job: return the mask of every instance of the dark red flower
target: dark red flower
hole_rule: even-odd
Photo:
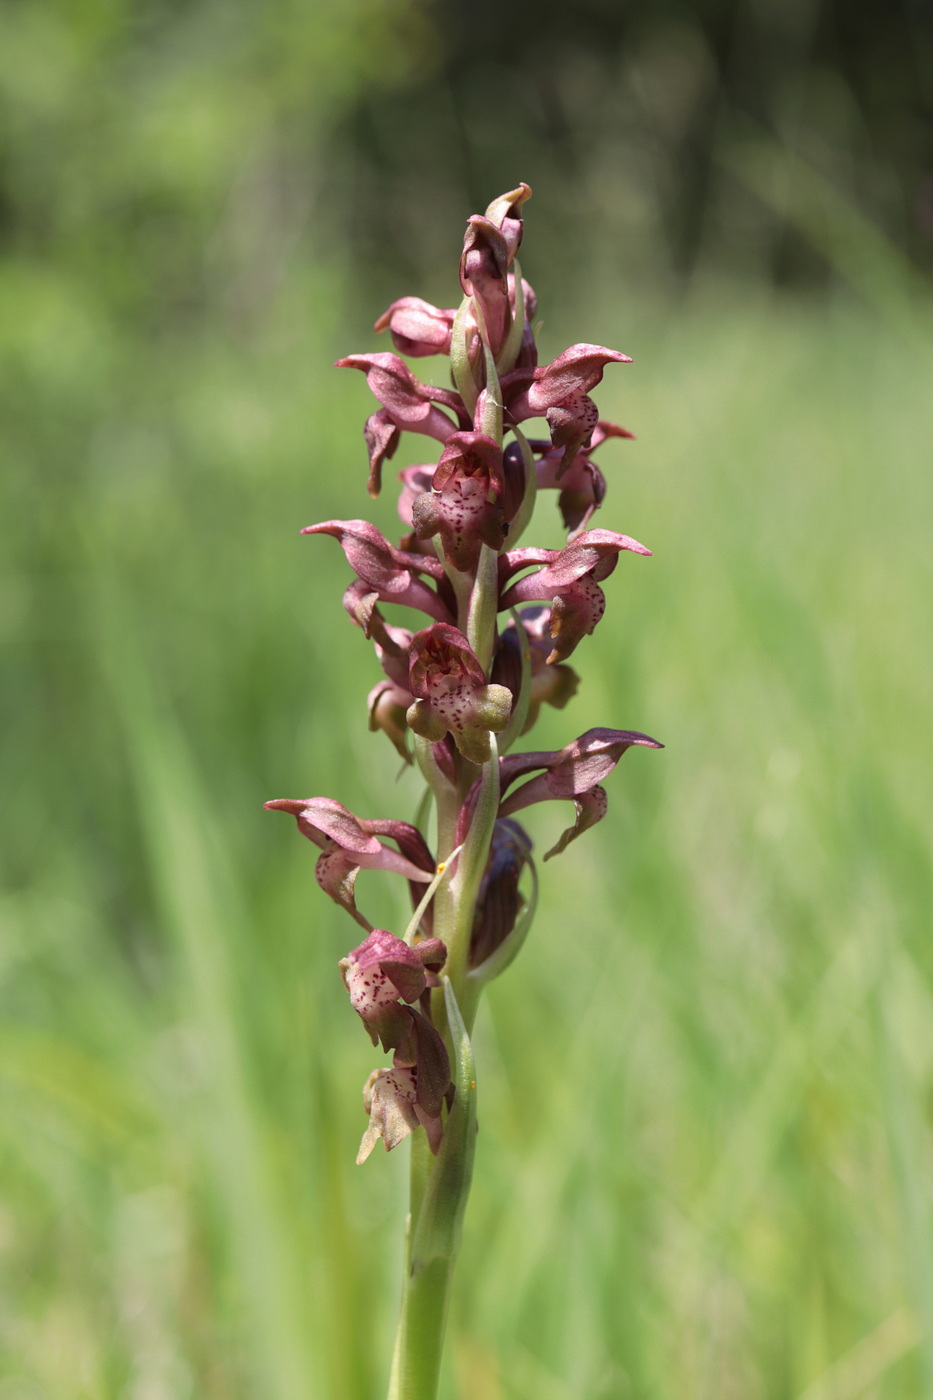
[[[429,984],[429,974],[438,974],[448,955],[442,940],[430,938],[412,947],[385,929],[373,929],[364,942],[350,952],[339,964],[353,1008],[362,1018],[374,1046],[381,1040],[384,1049],[398,1049],[410,1034],[410,1023],[400,1003],[415,1003]]]
[[[326,534],[338,540],[349,562],[364,587],[360,589],[353,584],[344,601],[347,609],[368,633],[368,626],[363,621],[377,601],[392,602],[415,608],[443,622],[450,618],[449,609],[434,589],[417,576],[422,573],[439,580],[444,580],[443,566],[436,557],[417,555],[394,548],[375,526],[365,520],[332,520],[305,527],[301,534]]]
[[[366,438],[370,459],[370,493],[375,496],[380,490],[382,461],[394,454],[398,440],[392,431],[408,431],[426,435],[443,442],[458,426],[469,427],[470,423],[459,396],[453,392],[421,383],[396,354],[383,352],[347,356],[336,362],[336,367],[360,368],[366,375],[369,387],[382,406],[382,411],[371,416],[366,425]],[[452,421],[439,404],[453,410],[457,421]]]
[[[546,443],[533,441],[529,444],[535,452],[540,452],[536,465],[537,488],[542,489],[555,488],[560,492],[558,504],[565,527],[569,533],[567,542],[571,542],[587,528],[592,517],[605,498],[606,484],[604,476],[592,458],[592,453],[609,437],[632,439],[633,434],[616,425],[600,420],[592,433],[590,445],[578,452],[568,468],[563,467],[564,452],[561,448],[549,448]]]
[[[587,446],[600,421],[596,404],[589,396],[589,391],[601,381],[607,363],[631,363],[630,357],[605,347],[580,342],[569,347],[549,364],[533,370],[518,369],[503,378],[502,386],[508,423],[517,424],[530,418],[544,416],[551,431],[552,446],[563,450],[557,478],[569,469],[579,450]]]
[[[533,564],[544,565],[506,588],[500,600],[502,610],[524,602],[538,601],[551,603],[550,630],[554,645],[548,658],[550,663],[567,660],[583,636],[592,633],[605,611],[605,596],[599,585],[615,569],[620,551],[628,551],[648,556],[652,552],[630,537],[609,530],[593,529],[583,533],[562,551],[548,551],[531,548],[509,551],[500,562],[501,578],[505,581],[520,569]]]
[[[374,1045],[381,1042],[384,1049],[394,1049],[393,1068],[373,1072],[364,1089],[364,1106],[370,1115],[370,1124],[361,1144],[358,1162],[364,1161],[380,1136],[389,1151],[420,1124],[424,1125],[435,1153],[441,1137],[441,1109],[450,1081],[449,1056],[443,1039],[427,1017],[407,1003],[418,1001],[428,986],[437,985],[437,975],[446,960],[447,950],[442,941],[432,938],[411,946],[384,929],[374,929],[365,941],[340,961],[340,969],[354,1009],[361,1018]]]
[[[461,573],[475,570],[483,543],[498,552],[505,540],[504,509],[497,499],[490,499],[491,493],[501,496],[504,485],[502,451],[492,438],[477,432],[457,432],[448,439],[432,479],[431,489],[416,496],[412,504],[412,520],[416,537],[424,541],[440,534],[445,557]]]
[[[449,733],[463,757],[480,765],[490,758],[490,732],[499,733],[507,726],[513,696],[505,686],[487,684],[485,674],[463,634],[449,624],[436,624],[416,634],[413,639],[409,686],[416,699],[408,712],[408,723],[416,733],[436,743]]]
[[[314,871],[320,887],[368,930],[371,926],[356,908],[354,889],[359,869],[378,869],[400,874],[416,887],[430,882],[435,873],[435,862],[417,828],[402,821],[361,819],[331,798],[315,797],[307,799],[275,799],[263,804],[267,809],[285,811],[296,817],[300,833],[322,850]],[[379,840],[380,835],[395,841],[398,851]]]
[[[607,807],[607,796],[601,784],[631,746],[641,746],[658,749],[664,746],[641,732],[593,728],[560,750],[508,755],[500,759],[500,782],[503,795],[499,809],[500,818],[509,816],[536,802],[553,799],[571,799],[576,809],[575,825],[565,831],[554,847],[545,854],[545,860],[563,851],[570,842],[604,817]],[[508,789],[519,779],[537,771],[542,771],[509,794]]]

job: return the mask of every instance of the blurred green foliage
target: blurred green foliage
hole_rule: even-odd
[[[340,7],[29,2],[6,7],[0,69],[3,103],[2,424],[3,890],[0,907],[0,1393],[3,1400],[371,1399],[383,1391],[397,1295],[406,1152],[353,1168],[372,1049],[349,1015],[335,965],[355,936],[315,888],[311,850],[261,801],[326,792],[364,815],[412,815],[419,788],[364,718],[376,664],[338,602],[348,574],[336,548],[296,533],[313,519],[366,514],[362,379],[329,370],[336,354],[371,348],[372,291],[454,299],[461,221],[499,186],[459,201],[460,160],[391,176],[394,203],[366,207],[374,158],[347,140],[366,109],[406,122],[406,101],[445,73],[457,37],[444,8],[361,0]],[[930,1216],[933,957],[928,936],[933,877],[928,815],[933,601],[929,303],[908,240],[889,240],[853,191],[758,127],[716,156],[834,275],[821,296],[783,293],[710,255],[677,291],[668,249],[619,233],[627,188],[617,166],[605,166],[578,246],[547,231],[575,229],[545,141],[518,149],[547,177],[529,208],[524,268],[544,298],[546,351],[583,338],[619,346],[637,360],[605,383],[600,407],[640,435],[604,452],[611,490],[601,522],[646,540],[655,558],[624,560],[609,584],[609,615],[579,652],[580,697],[542,721],[540,743],[558,745],[595,723],[643,728],[668,743],[663,754],[630,753],[612,780],[608,820],[545,870],[538,926],[478,1025],[481,1107],[477,1178],[455,1298],[446,1393],[476,1400],[910,1400],[933,1393],[933,1239]],[[397,926],[403,892],[367,875],[367,907]],[[375,239],[365,232],[404,205],[425,236]],[[556,509],[543,500],[533,538],[557,543]],[[481,148],[485,106],[478,98],[466,147]],[[533,834],[546,842],[560,817],[544,812]],[[390,491],[375,518],[394,530]]]

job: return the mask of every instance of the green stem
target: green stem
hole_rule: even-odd
[[[448,943],[450,975],[434,993],[433,1020],[445,1032],[452,1051],[454,1101],[446,1123],[438,1157],[433,1160],[425,1133],[414,1133],[411,1147],[410,1208],[406,1232],[405,1280],[388,1400],[436,1400],[451,1278],[471,1179],[475,1126],[475,1072],[467,1027],[472,1024],[482,986],[466,976],[466,962],[477,889],[485,865],[499,796],[498,761],[494,738],[492,760],[485,768],[473,824],[457,858],[456,876],[440,885],[435,898],[435,933]],[[454,805],[449,801],[438,808],[440,849],[454,839],[449,827]],[[462,1013],[454,987],[454,977],[461,984]]]
[[[473,367],[470,362],[468,351],[468,317],[472,301],[471,297],[464,297],[454,319],[452,330],[450,358],[455,383],[468,413],[472,417],[477,402],[480,386],[476,383]]]
[[[499,591],[498,580],[498,554],[487,545],[483,544],[480,551],[476,581],[471,593],[465,630],[468,640],[484,671],[488,675],[495,649]]]
[[[495,735],[490,734],[491,760],[482,767],[478,799],[454,873],[445,887],[449,893],[453,916],[443,935],[449,951],[445,968],[458,998],[462,995],[478,888],[487,862],[492,834],[499,803],[500,789],[498,753]]]
[[[433,1158],[425,1132],[412,1135],[409,1215],[406,1230],[405,1272],[401,1310],[388,1395],[390,1400],[436,1400],[452,1275],[471,1178],[475,1127],[475,1072],[467,1025],[472,1023],[480,988],[467,980],[467,958],[477,889],[488,853],[499,797],[498,755],[493,737],[491,761],[484,766],[475,815],[461,849],[454,845],[462,795],[443,778],[433,761],[428,741],[416,738],[416,754],[437,801],[439,866],[456,856],[455,874],[439,883],[434,900],[434,933],[447,943],[449,975],[432,995],[432,1020],[446,1036],[450,1050],[454,1095],[437,1158]],[[455,988],[459,986],[465,1004],[463,1016]]]
[[[432,1161],[424,1133],[412,1138],[412,1208],[408,1228],[404,1290],[388,1400],[435,1400],[439,1378],[452,1272],[460,1240],[462,1221],[470,1185],[476,1131],[475,1072],[471,1045],[450,980],[444,978],[444,991],[453,1052],[454,1097],[438,1156]]]
[[[434,1259],[414,1277],[409,1264],[388,1400],[435,1400],[439,1378],[449,1296],[450,1280],[454,1259]]]

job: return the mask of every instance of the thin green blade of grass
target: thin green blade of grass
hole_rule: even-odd
[[[181,997],[206,1037],[211,1063],[206,1144],[217,1190],[224,1206],[237,1291],[245,1303],[249,1334],[248,1354],[263,1393],[281,1400],[319,1394],[320,1377],[309,1344],[314,1334],[303,1314],[305,1299],[286,1215],[288,1203],[277,1198],[271,1167],[268,1134],[245,1055],[246,1035],[231,960],[247,914],[236,880],[217,844],[211,806],[200,787],[181,735],[152,693],[151,680],[132,642],[132,618],[106,597],[100,611],[102,655],[138,789],[138,807],[158,902],[180,952]]]
[[[906,1270],[919,1323],[924,1392],[926,1400],[933,1398],[933,1205],[931,1201],[929,1177],[930,1145],[918,1107],[917,1097],[900,1044],[899,1014],[904,998],[898,994],[892,960],[888,959],[876,986],[873,1010],[878,1049],[882,1102],[901,1210]]]
[[[720,165],[808,238],[861,296],[895,329],[910,336],[929,362],[931,355],[929,341],[918,325],[917,311],[926,299],[924,286],[903,253],[846,196],[804,158],[761,132],[747,140],[719,148],[715,156]]]
[[[82,1124],[93,1138],[120,1147],[143,1140],[159,1126],[158,1118],[133,1085],[116,1072],[112,1067],[64,1038],[7,1022],[0,1025],[0,1076],[11,1084],[42,1098]]]

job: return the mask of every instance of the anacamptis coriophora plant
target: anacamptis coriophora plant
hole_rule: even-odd
[[[606,610],[603,585],[624,553],[650,553],[627,534],[591,526],[607,487],[592,455],[608,440],[632,435],[601,418],[591,394],[607,368],[629,357],[600,345],[574,343],[548,364],[539,366],[533,326],[536,298],[517,261],[529,188],[523,183],[468,220],[460,266],[461,304],[441,310],[416,297],[402,297],[375,322],[409,360],[445,355],[450,360],[450,387],[423,383],[396,352],[352,354],[337,365],[362,370],[379,405],[365,424],[371,496],[379,494],[383,469],[406,431],[429,439],[438,460],[402,470],[399,510],[406,532],[397,547],[364,519],[329,520],[304,531],[338,541],[355,575],[342,599],[352,621],[372,644],[383,675],[368,697],[370,729],[383,731],[406,761],[417,762],[434,809],[434,822],[358,817],[332,798],[278,799],[265,805],[295,815],[300,832],[320,849],[315,871],[320,887],[362,927],[366,937],[339,962],[350,1004],[392,1063],[373,1070],[362,1092],[368,1123],[356,1160],[362,1164],[380,1138],[388,1151],[411,1137],[411,1195],[401,1313],[389,1392],[390,1400],[433,1400],[436,1394],[450,1282],[471,1175],[476,1126],[476,1077],[470,1035],[483,987],[513,960],[529,929],[535,890],[532,843],[515,816],[533,803],[555,799],[573,804],[573,822],[543,859],[559,853],[607,812],[604,781],[630,746],[661,747],[642,732],[593,728],[557,751],[512,751],[534,724],[543,703],[562,708],[578,688],[569,658]],[[388,870],[408,881],[414,913],[407,930],[375,929],[355,903],[355,880],[360,869]],[[555,490],[568,542],[559,550],[520,545],[539,490]],[[426,624],[414,633],[392,621],[393,606],[423,613]],[[544,419],[548,437],[525,437],[521,424]]]

